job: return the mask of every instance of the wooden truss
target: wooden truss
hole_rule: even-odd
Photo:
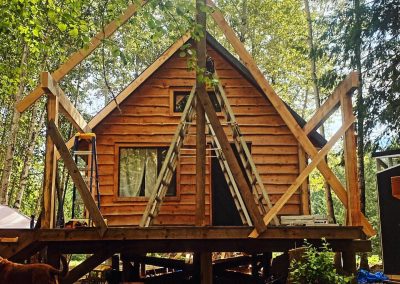
[[[212,0],[207,0],[208,5],[214,8],[212,15],[214,20],[220,28],[242,61],[266,95],[279,114],[293,134],[298,140],[301,145],[310,158],[314,160],[320,156],[305,132],[298,124],[285,105],[273,89],[257,66],[253,59],[228,23],[227,23],[222,14],[215,6]],[[371,225],[360,210],[360,203],[357,176],[357,169],[355,153],[356,146],[355,143],[354,126],[352,124],[345,132],[345,153],[347,184],[347,192],[333,173],[323,159],[315,163],[321,173],[333,189],[347,209],[347,217],[348,225],[362,225],[366,235],[371,236],[376,234]],[[334,102],[339,98],[342,108],[344,125],[351,120],[352,112],[352,106],[350,94],[358,84],[358,74],[354,72],[351,76],[352,88],[345,93],[342,93],[333,99]],[[328,115],[337,104],[332,107],[328,107],[330,102],[324,104],[317,113],[318,116],[312,120],[314,125],[311,129],[317,128],[317,125],[325,121]],[[283,196],[280,201],[284,203],[288,200]],[[278,213],[279,209],[275,206],[277,210],[269,214],[271,215]]]
[[[358,188],[354,127],[354,118],[352,110],[351,94],[358,85],[358,73],[353,73],[340,84],[333,94],[321,107],[307,124],[302,129],[298,124],[284,103],[278,96],[263,75],[252,58],[224,18],[222,14],[215,6],[212,0],[207,0],[208,5],[213,8],[212,17],[269,100],[298,141],[301,146],[301,151],[305,152],[311,160],[310,164],[304,167],[301,173],[285,194],[281,198],[267,213],[262,220],[257,217],[253,220],[257,231],[252,232],[250,236],[255,237],[266,229],[266,227],[314,168],[318,169],[330,185],[347,210],[347,224],[353,226],[363,226],[364,233],[369,237],[376,233],[366,218],[360,211],[360,204]],[[116,107],[110,103],[104,110],[89,123],[86,122],[64,94],[57,84],[60,80],[99,46],[103,40],[109,37],[122,25],[127,22],[146,1],[139,1],[141,5],[131,4],[119,18],[109,24],[91,40],[88,48],[84,48],[73,54],[67,61],[51,74],[43,72],[42,83],[31,93],[17,104],[17,110],[23,112],[44,94],[48,93],[47,109],[48,113],[48,123],[53,126],[48,130],[46,145],[46,153],[44,191],[44,212],[41,226],[51,229],[53,221],[52,212],[54,212],[54,188],[56,161],[59,156],[54,146],[57,141],[59,151],[64,160],[69,160],[64,150],[73,146],[69,141],[66,145],[57,138],[57,131],[58,107],[64,113],[69,121],[80,131],[88,131]],[[250,189],[233,153],[228,140],[208,97],[200,95],[199,100],[202,105],[226,156],[233,174],[238,177],[238,187],[242,189]],[[307,135],[319,126],[341,105],[343,125],[325,146],[319,152],[314,146]],[[340,182],[323,159],[333,145],[342,136],[344,136],[346,176],[346,189]],[[125,90],[117,97],[118,103],[123,100],[147,78],[185,42],[189,39],[189,35],[185,35],[176,43],[158,60]],[[105,226],[100,213],[96,211],[90,201],[86,200],[86,204],[98,227],[104,232]],[[242,195],[247,207],[255,202],[249,191]],[[252,216],[258,210],[254,205],[247,210],[253,211]],[[86,189],[80,187],[84,196]],[[79,176],[75,181],[79,183]]]

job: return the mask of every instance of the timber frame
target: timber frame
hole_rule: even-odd
[[[370,242],[361,240],[365,236],[374,236],[375,232],[368,220],[361,212],[358,186],[354,124],[355,119],[352,107],[352,94],[359,86],[359,73],[352,72],[340,84],[306,124],[301,126],[285,103],[277,95],[235,33],[211,0],[207,0],[208,5],[213,7],[212,17],[236,52],[242,62],[262,93],[277,111],[298,142],[300,164],[300,173],[293,183],[265,215],[261,215],[255,208],[251,208],[254,227],[202,227],[201,222],[195,227],[157,227],[142,228],[134,227],[116,228],[108,227],[78,169],[69,152],[73,144],[72,138],[65,142],[58,129],[58,120],[59,112],[64,115],[78,132],[91,132],[94,127],[123,101],[147,79],[186,42],[190,39],[189,33],[183,36],[124,90],[88,123],[70,101],[58,84],[61,79],[100,45],[103,40],[111,36],[120,26],[127,22],[146,1],[130,5],[124,13],[93,38],[88,47],[75,53],[53,73],[43,72],[41,76],[41,84],[17,104],[17,110],[23,112],[33,104],[43,95],[47,95],[47,127],[45,166],[43,189],[43,208],[41,218],[41,227],[36,230],[0,230],[0,238],[6,240],[17,237],[17,242],[0,242],[0,254],[17,261],[24,260],[44,247],[48,248],[48,261],[53,264],[57,264],[57,257],[62,253],[94,253],[84,263],[73,270],[65,283],[71,283],[111,256],[115,253],[130,253],[137,254],[150,252],[175,251],[213,252],[220,251],[240,251],[253,252],[284,251],[297,246],[306,238],[318,244],[320,238],[326,237],[335,251],[342,251],[346,268],[350,273],[355,271],[355,252],[362,252],[370,250]],[[308,191],[306,181],[311,172],[316,168],[320,171],[346,209],[347,215],[347,227],[292,227],[268,226],[294,193],[300,188],[302,195],[302,214],[310,214]],[[57,161],[61,157],[73,180],[96,227],[76,230],[54,229],[56,200],[55,184]],[[199,96],[198,105],[202,106],[219,140],[223,142],[223,148],[229,164],[235,169],[237,175],[243,175],[230,147],[228,139],[208,96]],[[339,107],[341,109],[342,125],[320,150],[315,147],[309,135],[321,126]],[[324,160],[330,149],[343,136],[346,184],[342,184]],[[246,206],[254,206],[254,200],[247,196]],[[245,181],[241,187],[249,187]],[[142,258],[143,264],[150,260]],[[195,212],[201,215],[205,212]]]

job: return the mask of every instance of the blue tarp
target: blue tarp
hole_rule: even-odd
[[[371,273],[365,270],[361,269],[358,273],[357,276],[357,280],[359,284],[372,283],[379,283],[389,279],[388,277],[381,272]]]

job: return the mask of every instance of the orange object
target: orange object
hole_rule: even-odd
[[[393,176],[395,177],[391,177],[391,179],[392,193],[393,197],[400,199],[400,176]]]
[[[94,133],[79,133],[79,132],[74,135],[80,139],[85,140],[90,140],[95,137],[96,137],[96,134]]]

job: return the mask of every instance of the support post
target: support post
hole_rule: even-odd
[[[263,254],[262,261],[263,273],[263,277],[265,280],[268,279],[271,274],[271,266],[272,256],[272,252],[264,252]]]
[[[56,249],[52,247],[48,247],[47,250],[47,261],[46,263],[52,266],[57,269],[61,268],[60,267],[60,259],[61,255],[59,251]]]
[[[212,257],[212,253],[210,252],[195,252],[194,255],[193,264],[194,268],[193,272],[195,281],[195,283],[210,284],[214,283],[213,282]]]
[[[301,210],[303,215],[310,215],[310,200],[308,182],[308,177],[301,185]],[[299,144],[298,148],[299,162],[299,172],[301,172],[306,168],[307,164],[307,156],[303,148]]]
[[[205,172],[206,152],[205,119],[205,112],[203,106],[197,99],[196,108],[196,216],[196,221],[195,219],[196,226],[202,226],[206,225],[205,218],[205,180],[206,176]],[[203,37],[196,43],[198,72],[204,73],[206,65],[206,14],[202,10],[202,6],[205,6],[205,0],[196,0],[196,6],[197,14],[196,16],[197,24],[202,27]],[[207,96],[206,87],[204,80],[204,77],[197,73],[196,84],[196,99],[201,96]]]
[[[123,270],[122,275],[123,281],[128,282],[136,281],[140,281],[140,263],[138,259],[136,259],[132,258],[130,254],[121,253],[121,257],[123,265]]]
[[[342,252],[343,268],[343,269],[346,273],[354,276],[357,270],[356,263],[356,253],[351,249]]]
[[[201,255],[200,262],[201,260],[201,283],[207,284],[211,284],[213,283],[213,279],[212,260],[212,253],[210,252],[203,252]]]
[[[354,226],[361,226],[360,196],[358,182],[357,164],[356,149],[356,140],[354,128],[354,124],[345,132],[344,139],[344,150],[345,170],[346,174],[347,196],[348,205],[347,208],[347,224]],[[353,116],[353,110],[351,98],[351,95],[347,94],[343,94],[341,97],[341,104],[342,116],[343,124],[348,122]]]
[[[43,211],[41,223],[41,228],[54,228],[55,202],[55,182],[57,166],[57,160],[55,156],[55,147],[48,130],[47,129],[46,142],[45,167],[44,170],[43,197]],[[58,124],[58,98],[52,94],[48,94],[47,103],[47,123],[53,120],[56,125]]]

